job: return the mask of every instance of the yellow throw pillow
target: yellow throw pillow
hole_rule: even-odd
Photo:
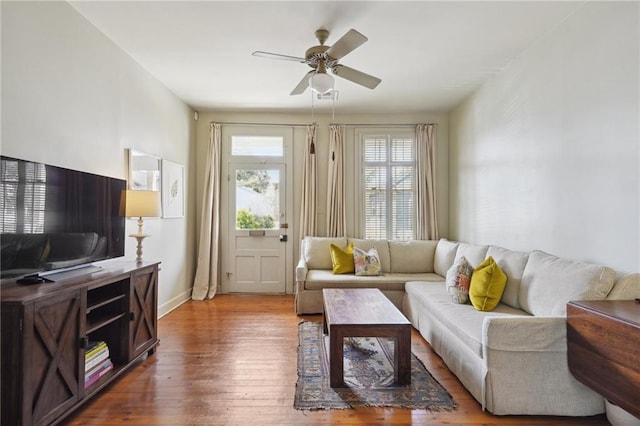
[[[333,244],[330,244],[330,251],[332,263],[332,270],[333,274],[343,274],[354,273],[355,269],[354,264],[354,258],[353,254],[354,248],[353,243],[349,243],[345,250]]]
[[[491,311],[499,304],[507,282],[507,277],[492,257],[488,257],[475,269],[471,277],[469,293],[469,297],[474,308],[480,311]]]

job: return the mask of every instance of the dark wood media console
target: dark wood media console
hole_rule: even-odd
[[[1,313],[1,345],[2,349],[1,368],[1,425],[47,425],[57,423],[106,386],[146,353],[152,355],[157,344],[157,303],[159,263],[113,260],[103,262],[99,271],[83,274],[80,270],[75,276],[52,283],[21,285],[11,281],[2,283],[0,287]],[[93,384],[85,388],[85,350],[91,342],[106,341],[113,368]]]

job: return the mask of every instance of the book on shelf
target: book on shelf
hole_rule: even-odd
[[[95,366],[92,370],[87,371],[85,374],[85,382],[86,382],[90,379],[96,375],[99,375],[102,371],[111,366],[112,366],[112,362],[110,359],[106,359],[99,364]]]
[[[90,358],[105,348],[107,348],[106,342],[102,341],[96,341],[94,342],[90,342],[88,347],[85,351],[85,360],[89,359]]]
[[[109,359],[109,350],[106,346],[104,349],[89,358],[85,358],[85,372],[89,371],[102,362],[106,359]]]
[[[85,389],[89,387],[95,383],[106,374],[113,369],[113,365],[110,359],[106,359],[103,363],[98,366],[88,374],[85,374],[85,386],[84,384]]]

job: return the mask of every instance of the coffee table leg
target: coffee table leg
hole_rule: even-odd
[[[323,312],[323,334],[328,334],[328,328],[327,324],[326,315],[324,311]]]
[[[344,387],[344,382],[343,337],[341,332],[340,334],[338,327],[329,327],[329,359],[330,381],[330,387],[334,388],[337,387]]]
[[[403,327],[399,331],[396,340],[396,346],[394,350],[395,363],[397,378],[397,383],[400,385],[409,385],[411,382],[411,331],[410,327]]]

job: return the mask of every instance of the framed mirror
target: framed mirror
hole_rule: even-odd
[[[161,191],[161,158],[131,149],[129,149],[129,189],[134,190],[142,190]]]

